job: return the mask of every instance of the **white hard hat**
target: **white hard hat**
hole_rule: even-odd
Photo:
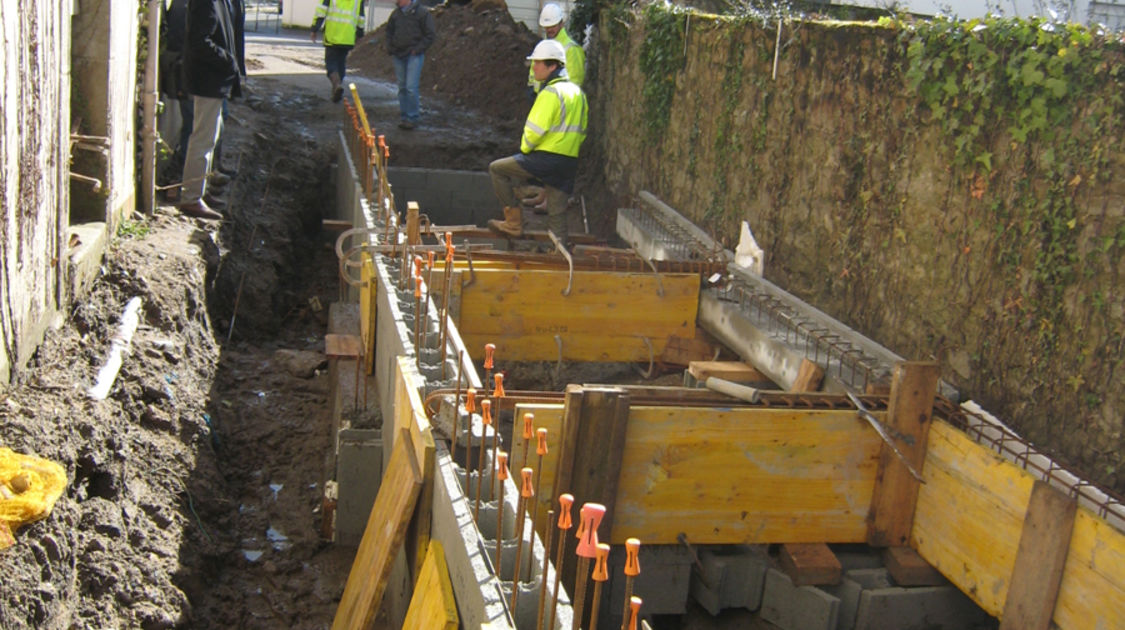
[[[539,25],[545,28],[554,26],[561,23],[564,19],[564,15],[563,11],[559,5],[554,3],[548,3],[542,8],[539,18]]]
[[[552,60],[556,61],[562,65],[566,64],[566,54],[565,49],[562,44],[555,40],[547,39],[539,42],[535,47],[531,55],[527,57],[528,62],[537,60],[541,61]]]

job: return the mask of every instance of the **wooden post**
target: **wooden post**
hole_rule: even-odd
[[[901,362],[894,367],[886,425],[901,451],[916,470],[922,471],[935,396],[940,376],[940,366],[934,362]],[[898,459],[890,447],[884,444],[881,451],[870,510],[868,514],[868,544],[879,547],[908,545],[910,535],[919,483]]]
[[[630,402],[629,394],[621,388],[590,388],[569,384],[565,397],[561,450],[556,477],[555,493],[572,493],[576,503],[599,503],[607,508],[599,530],[606,541],[611,539],[615,503]],[[574,584],[574,564],[567,566],[563,576],[569,587]],[[572,537],[566,537],[567,555],[574,553],[578,541]]]
[[[1077,506],[1077,502],[1045,482],[1037,480],[1034,485],[1025,518],[1000,625],[1000,630],[1046,630],[1050,627],[1069,547]]]

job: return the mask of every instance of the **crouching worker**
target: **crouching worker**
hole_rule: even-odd
[[[526,120],[519,154],[493,161],[489,168],[496,195],[503,206],[504,220],[489,220],[488,225],[494,231],[514,237],[522,236],[522,210],[513,188],[535,179],[540,180],[545,186],[549,228],[563,244],[568,242],[567,201],[573,190],[577,170],[579,149],[586,136],[588,112],[586,96],[578,86],[568,80],[564,72],[566,54],[563,45],[553,39],[539,42],[529,57],[536,80],[541,81],[543,85]]]

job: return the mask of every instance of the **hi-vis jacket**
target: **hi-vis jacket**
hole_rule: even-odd
[[[535,151],[547,152],[577,158],[581,144],[585,141],[588,113],[587,99],[580,87],[563,77],[556,77],[548,82],[546,86],[540,91],[526,121],[521,142],[521,152],[526,154]]]
[[[565,70],[569,80],[580,87],[583,83],[585,74],[585,54],[582,47],[571,39],[563,27],[553,39],[563,45],[566,55]],[[535,93],[539,92],[541,85],[535,80],[533,70],[529,70],[528,85],[532,87]]]
[[[324,20],[324,45],[329,46],[354,46],[356,41],[357,29],[362,29],[365,25],[363,14],[363,0],[324,0],[316,9],[315,18]]]

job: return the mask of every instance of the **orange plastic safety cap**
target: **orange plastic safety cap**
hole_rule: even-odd
[[[537,446],[536,453],[540,456],[544,456],[548,454],[547,437],[548,429],[540,427],[537,431]]]
[[[488,425],[492,425],[491,406],[491,401],[487,399],[483,399],[480,404],[482,412],[482,420],[483,424]]]
[[[579,557],[596,558],[596,548],[598,543],[597,530],[606,511],[606,507],[602,504],[592,503],[587,503],[582,506],[581,513],[581,534],[576,553]]]
[[[532,483],[533,468],[525,467],[521,469],[522,483],[521,496],[525,498],[530,498],[534,496],[534,489]]]
[[[596,558],[595,565],[592,576],[593,580],[603,582],[608,580],[607,559],[610,549],[610,545],[603,543],[599,543],[596,548]]]
[[[635,538],[629,538],[626,542],[626,550],[627,556],[624,570],[624,574],[628,576],[636,576],[640,574],[639,559],[638,554],[641,543],[639,539]]]
[[[560,506],[559,518],[557,524],[560,529],[569,529],[573,526],[571,512],[571,507],[574,501],[574,496],[568,493],[561,494],[558,499]]]
[[[509,478],[509,474],[507,465],[508,457],[507,453],[502,451],[497,453],[497,475],[500,480],[506,480]]]
[[[484,367],[487,369],[493,369],[495,345],[490,343],[485,345],[485,350]]]
[[[522,438],[529,441],[533,436],[533,428],[534,414],[529,412],[524,414],[523,421],[523,431]]]

